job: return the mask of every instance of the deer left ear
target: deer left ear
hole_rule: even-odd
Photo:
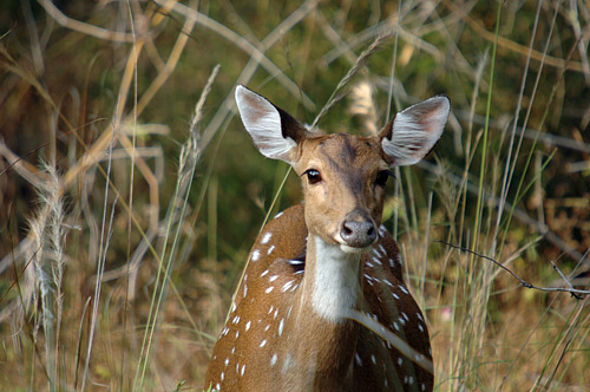
[[[397,166],[411,165],[418,162],[429,153],[441,136],[450,111],[450,100],[445,96],[437,96],[409,107],[397,114],[392,121],[385,126],[379,134],[382,149],[391,164]]]

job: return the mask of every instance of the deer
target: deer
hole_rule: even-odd
[[[397,336],[411,348],[417,358],[433,361],[427,324],[423,314],[404,281],[402,260],[398,246],[381,221],[386,185],[394,167],[415,164],[431,151],[443,132],[450,110],[450,100],[445,96],[435,96],[398,112],[376,135],[366,136],[339,133],[323,134],[310,130],[267,99],[239,84],[235,91],[237,107],[244,126],[260,153],[268,158],[287,162],[302,180],[303,201],[279,213],[264,226],[252,247],[224,326],[213,349],[205,378],[205,387],[213,391],[432,391],[434,378],[432,368],[427,369],[379,334],[349,317],[352,311],[361,312]]]

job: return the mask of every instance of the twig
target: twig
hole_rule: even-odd
[[[552,259],[550,262],[553,268],[560,276],[569,288],[574,289],[574,288],[571,283],[559,268]],[[573,295],[576,299],[580,300],[583,298],[582,297],[574,293],[572,293],[572,297]]]
[[[133,42],[133,36],[127,33],[112,31],[86,23],[70,18],[64,14],[49,0],[38,0],[39,3],[51,17],[60,25],[78,32],[92,36],[96,38],[106,40],[118,42]]]
[[[576,289],[572,287],[568,288],[560,287],[547,287],[537,286],[523,279],[507,267],[495,259],[491,257],[481,254],[472,250],[468,248],[457,245],[452,244],[445,241],[439,240],[434,241],[440,243],[441,243],[449,247],[463,251],[492,262],[502,269],[509,273],[513,278],[519,281],[521,285],[527,288],[535,289],[540,291],[551,292],[567,292],[575,296],[577,299],[581,299],[577,294],[585,295],[590,294],[590,290],[586,290]]]
[[[171,8],[171,10],[184,16],[188,19],[193,20],[200,25],[215,32],[254,58],[274,77],[281,82],[293,96],[300,97],[304,106],[308,109],[314,109],[314,103],[306,95],[302,93],[296,83],[286,76],[282,70],[271,61],[266,56],[262,51],[246,39],[229,28],[206,15],[184,5],[176,2]],[[154,0],[159,6],[166,7],[166,2],[161,0]]]

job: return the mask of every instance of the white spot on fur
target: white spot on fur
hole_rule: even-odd
[[[251,325],[251,321],[248,321],[245,326],[245,331],[248,331],[249,330]]]
[[[271,358],[270,362],[270,366],[274,367],[277,362],[278,358],[278,355],[275,353],[274,353]]]
[[[281,319],[279,324],[278,331],[278,335],[281,336],[283,331],[284,325],[284,319]]]
[[[362,366],[363,364],[361,359],[358,353],[355,353],[355,361],[358,366]]]
[[[267,244],[270,240],[272,236],[272,233],[270,232],[266,232],[263,236],[261,240],[261,244]]]
[[[269,255],[274,251],[275,247],[275,245],[271,245],[268,250],[267,253],[267,255]]]
[[[294,282],[294,280],[292,280],[287,282],[282,286],[281,290],[282,292],[286,292],[292,285]]]
[[[275,286],[272,286],[268,287],[265,291],[266,294],[268,294],[273,291],[274,287]]]
[[[391,258],[389,258],[389,264],[391,268],[395,268],[394,260]]]
[[[261,253],[261,252],[257,249],[253,251],[251,256],[251,260],[254,262],[258,261],[260,257]]]
[[[292,359],[290,354],[288,352],[283,363],[283,365],[281,371],[282,374],[286,374],[291,366],[291,361]]]

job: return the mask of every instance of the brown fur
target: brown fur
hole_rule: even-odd
[[[226,327],[230,330],[220,337],[214,349],[212,359],[207,373],[205,387],[219,383],[222,391],[300,391],[311,384],[317,391],[354,391],[421,390],[421,384],[404,385],[404,376],[424,383],[426,392],[432,390],[433,377],[393,348],[388,348],[386,343],[371,331],[348,320],[336,329],[321,320],[310,311],[303,313],[296,324],[289,324],[288,320],[295,318],[295,307],[301,292],[302,273],[287,261],[305,254],[307,230],[304,218],[304,205],[300,204],[285,210],[281,216],[269,222],[262,231],[252,249],[266,256],[271,246],[275,246],[272,252],[273,257],[262,257],[256,262],[250,262],[237,292],[235,311],[231,312]],[[417,317],[422,314],[412,297],[401,289],[407,289],[403,281],[398,249],[390,234],[381,230],[380,241],[373,246],[381,256],[372,251],[362,256],[362,287],[368,313],[375,314],[379,322],[401,336],[415,349],[431,360],[429,339],[425,323]],[[326,369],[319,369],[313,380],[300,379],[298,370],[281,373],[287,353],[295,361],[304,356],[307,347],[315,347],[314,342],[327,348],[314,363],[325,364]],[[279,321],[285,317],[285,326],[279,338],[278,333]],[[265,292],[272,276],[278,276],[272,283],[274,289],[269,293]],[[277,353],[277,364],[272,367],[268,365],[274,353]],[[273,233],[267,244],[260,243],[266,233]],[[281,289],[291,280],[295,281],[285,293]],[[410,319],[402,326],[403,312]],[[379,282],[367,279],[364,274],[378,278]],[[264,304],[275,304],[271,312]],[[332,359],[338,359],[341,365],[335,366]],[[242,315],[237,323],[232,323],[237,315]],[[357,352],[362,366],[354,359]],[[248,288],[246,296],[242,295],[246,284]],[[297,363],[299,370],[307,363]],[[239,375],[245,363],[244,376]],[[293,306],[289,319],[286,313]],[[259,347],[264,338],[268,343]],[[379,245],[386,249],[384,255]],[[375,365],[370,355],[375,355]],[[248,321],[251,327],[245,331]],[[219,379],[224,371],[224,380]],[[420,331],[418,325],[422,326],[424,332]]]

